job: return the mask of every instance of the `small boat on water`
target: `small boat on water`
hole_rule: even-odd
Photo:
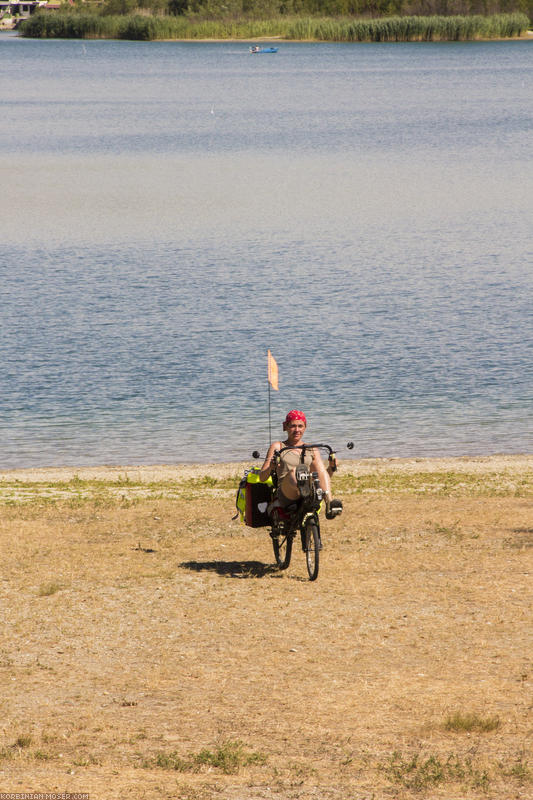
[[[275,53],[279,50],[278,49],[277,47],[262,47],[257,45],[257,46],[250,47],[250,53],[255,54],[271,53]]]

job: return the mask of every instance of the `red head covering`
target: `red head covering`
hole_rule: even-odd
[[[283,428],[285,431],[289,422],[296,420],[300,420],[304,422],[304,425],[307,425],[307,421],[304,413],[296,409],[292,409],[294,410],[289,411],[287,415],[283,424]]]

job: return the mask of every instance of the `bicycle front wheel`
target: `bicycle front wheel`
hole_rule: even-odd
[[[318,577],[319,567],[320,537],[318,526],[315,520],[311,519],[306,522],[304,532],[304,537],[306,561],[309,578],[313,582]]]
[[[278,567],[283,570],[288,568],[291,560],[293,537],[284,533],[281,533],[272,537],[274,554]]]

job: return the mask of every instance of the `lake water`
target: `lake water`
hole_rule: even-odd
[[[280,391],[270,394],[273,434],[289,407],[303,407],[309,418],[309,437],[336,445],[340,457],[464,455],[533,452],[532,218],[533,198],[533,43],[527,42],[350,45],[281,43],[276,55],[250,56],[246,43],[150,43],[23,40],[10,34],[0,36],[2,74],[0,123],[2,204],[0,267],[0,468],[59,465],[203,462],[244,459],[268,443],[267,347],[280,364]]]

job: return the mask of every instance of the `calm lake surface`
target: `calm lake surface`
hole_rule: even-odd
[[[145,43],[86,41],[31,41],[0,35],[2,228],[0,258],[0,468],[62,465],[203,462],[245,459],[268,444],[267,347],[280,364],[280,391],[271,394],[273,434],[289,408],[302,407],[309,417],[309,437],[336,445],[340,457],[462,455],[533,452],[533,146],[533,43],[527,42],[350,45],[281,43],[276,55],[250,56],[247,43]]]

